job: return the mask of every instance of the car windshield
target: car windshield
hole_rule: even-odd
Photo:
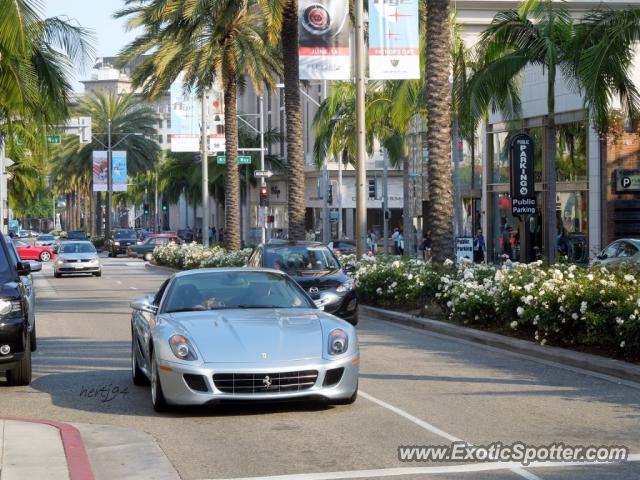
[[[135,230],[119,230],[114,233],[114,238],[118,239],[125,238],[129,239],[132,238],[136,238],[136,234]]]
[[[226,309],[294,308],[315,308],[315,306],[292,280],[280,274],[270,272],[248,271],[221,271],[217,272],[200,272],[178,277],[168,292],[164,309],[165,313]]]
[[[96,253],[95,247],[90,243],[79,243],[72,242],[74,243],[63,243],[60,248],[59,253],[71,254],[78,253]]]
[[[54,239],[54,237],[50,235],[40,235],[42,236],[38,236],[37,239],[39,241],[53,241]]]
[[[270,246],[265,249],[265,255],[264,266],[268,268],[275,268],[289,273],[293,273],[307,271],[314,271],[335,270],[340,268],[338,263],[329,249],[323,245],[312,246],[300,245],[288,245],[284,246]]]

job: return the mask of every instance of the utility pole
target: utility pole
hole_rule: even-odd
[[[201,149],[202,171],[202,225],[201,229],[202,233],[202,243],[205,247],[209,247],[209,209],[208,168],[207,121],[207,114],[206,89],[203,88],[201,96]],[[194,231],[196,229],[194,217]]]
[[[388,248],[389,229],[388,208],[388,171],[386,155],[384,148],[381,148],[381,152],[383,160],[383,246],[384,254],[386,255],[389,253]]]
[[[111,119],[108,119],[107,159],[107,206],[106,210],[107,214],[105,230],[105,238],[110,238],[111,232],[111,218],[112,214],[111,210],[112,206],[112,181],[113,183],[112,174],[112,158],[111,135]]]
[[[265,161],[264,138],[264,120],[263,116],[264,104],[264,97],[261,93],[259,97],[259,106],[260,110],[259,114],[260,128],[260,152],[261,170],[265,171]],[[266,243],[266,234],[267,206],[262,207],[259,202],[259,217],[261,216],[260,222],[261,230],[261,243]],[[263,176],[261,179],[261,187],[266,187],[266,181]]]
[[[363,0],[355,0],[356,42],[355,60],[356,70],[356,121],[357,143],[356,174],[356,236],[357,256],[361,257],[366,251],[367,222],[366,173],[365,125],[365,80],[364,75],[365,69],[363,7]]]
[[[338,239],[341,239],[343,236],[343,228],[342,205],[342,160],[340,157],[338,160],[338,181],[337,192],[338,218]]]

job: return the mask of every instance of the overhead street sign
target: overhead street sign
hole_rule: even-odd
[[[50,144],[61,144],[61,136],[59,135],[48,135],[47,138],[47,143]]]
[[[217,156],[217,164],[223,165],[226,164],[226,156]]]
[[[254,172],[254,176],[257,178],[270,178],[273,174],[273,172],[269,170],[257,170]]]
[[[244,164],[251,164],[252,158],[251,156],[238,156],[237,159],[237,164],[241,165]]]

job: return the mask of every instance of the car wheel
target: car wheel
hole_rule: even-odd
[[[7,384],[11,386],[25,386],[30,384],[32,375],[31,353],[30,342],[27,340],[25,347],[24,355],[21,361],[11,370],[7,370],[6,375]]]
[[[357,385],[355,391],[352,396],[344,399],[339,399],[331,400],[331,403],[335,405],[348,405],[352,404],[356,401],[358,393],[358,388]]]
[[[152,351],[151,355],[151,394],[153,407],[156,412],[165,412],[169,410],[169,406],[165,399],[162,389],[161,382],[159,375],[157,362],[154,354]]]
[[[54,272],[54,277],[56,278],[60,278],[61,276],[61,274],[57,272]]]
[[[135,341],[133,338],[133,332],[132,334],[131,355],[132,379],[134,384],[138,386],[149,385],[149,380],[142,370],[139,367],[137,361],[137,357],[135,353],[136,346],[135,345]]]
[[[51,259],[51,255],[49,252],[45,251],[44,251],[42,252],[41,252],[39,257],[41,262],[47,262]]]
[[[144,260],[148,262],[153,258],[153,255],[150,253],[146,253],[144,256]]]
[[[101,272],[97,272],[92,275],[95,275],[96,277],[100,277],[102,276],[102,272],[100,271]]]
[[[30,347],[32,352],[37,350],[37,344],[36,327],[35,323],[34,323],[32,331],[30,333]]]

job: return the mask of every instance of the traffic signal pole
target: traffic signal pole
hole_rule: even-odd
[[[265,171],[265,162],[264,139],[264,125],[263,116],[264,96],[260,94],[260,151],[261,171]],[[266,243],[266,230],[267,210],[268,206],[259,206],[259,217],[261,216],[260,222],[261,228],[261,243]],[[264,176],[261,179],[261,188],[266,188],[266,182]]]

